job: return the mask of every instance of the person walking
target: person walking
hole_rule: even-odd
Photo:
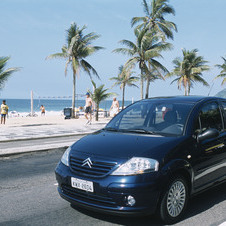
[[[86,100],[85,109],[85,117],[87,120],[86,124],[89,124],[90,126],[92,119],[92,107],[93,103],[92,98],[91,98],[89,93],[87,91],[86,96],[86,98],[85,102]],[[88,117],[89,114],[90,120]]]
[[[2,101],[1,110],[1,125],[3,123],[4,125],[6,120],[6,116],[8,113],[8,109],[10,108],[6,105],[6,101],[4,100]]]
[[[40,108],[41,112],[41,116],[45,116],[45,108],[42,104]]]
[[[117,99],[116,100],[116,96],[115,98],[114,96],[112,104],[110,108],[110,112],[111,110],[113,115],[114,116],[119,113],[119,103]]]

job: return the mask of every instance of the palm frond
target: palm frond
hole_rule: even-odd
[[[135,50],[136,49],[136,45],[131,41],[127,40],[122,40],[120,41],[119,42],[119,43],[124,45],[128,47],[132,50]]]
[[[224,78],[222,81],[221,85],[224,85],[226,81],[226,77],[225,79],[226,75],[226,60],[223,56],[222,58],[224,62],[224,63],[220,65],[220,64],[215,65],[215,67],[216,67],[220,69],[221,69],[220,74],[215,77],[215,79],[220,78]]]
[[[150,15],[150,13],[148,5],[146,1],[147,0],[143,0],[143,9],[146,16]]]
[[[221,84],[222,85],[224,85],[226,82],[226,78],[224,78]]]
[[[9,61],[10,57],[0,57],[0,89],[2,89],[3,88],[5,83],[8,79],[14,72],[17,72],[21,70],[21,68],[17,67],[16,67],[5,69],[6,66],[8,61]]]
[[[46,57],[46,60],[51,59],[60,59],[64,58],[64,59],[69,57],[68,53],[65,53],[61,52],[63,53],[58,53],[52,54]]]
[[[131,20],[131,25],[132,27],[138,23],[140,22],[144,22],[145,21],[145,17],[133,17]]]
[[[90,44],[94,41],[101,37],[101,36],[95,33],[96,32],[92,32],[88,34],[83,36],[81,39],[81,42],[85,45],[89,45]]]
[[[65,67],[65,76],[67,76],[67,69],[70,62],[71,62],[69,58],[66,62]]]
[[[194,78],[194,82],[198,82],[203,84],[205,86],[209,86],[209,85],[202,77],[198,75],[199,76],[195,76]]]
[[[134,51],[127,48],[118,48],[114,50],[111,52],[116,53],[120,53],[125,54],[129,56],[133,56],[134,55]]]
[[[80,62],[82,69],[86,71],[91,78],[91,71],[93,75],[94,74],[99,80],[100,78],[98,74],[94,68],[86,61],[84,59],[80,61]]]

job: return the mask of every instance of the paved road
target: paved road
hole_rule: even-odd
[[[15,156],[0,158],[0,225],[14,225],[18,226],[23,225],[80,225],[84,226],[89,225],[102,225],[106,226],[115,225],[161,225],[161,223],[155,216],[139,218],[125,218],[99,214],[81,209],[73,209],[68,202],[60,198],[56,190],[56,185],[54,169],[64,150],[54,150],[47,152],[42,152]],[[212,225],[210,226],[218,225],[226,220],[226,183],[198,196],[191,201],[184,221],[176,225],[188,226],[193,225],[205,226]]]
[[[55,148],[62,148],[68,146],[69,146],[82,137],[83,136],[77,135],[70,135],[66,136],[62,136],[46,138],[26,139],[11,141],[6,141],[0,142],[0,156],[9,154],[18,153],[28,152],[42,150],[47,150]]]

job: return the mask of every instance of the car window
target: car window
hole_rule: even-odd
[[[224,113],[224,128],[226,131],[226,102],[222,102],[223,109]]]
[[[218,105],[216,102],[212,102],[203,105],[199,113],[199,118],[197,119],[195,129],[196,133],[202,132],[206,130],[207,129],[212,128],[222,131],[223,128],[222,121],[221,113]]]
[[[114,128],[120,130],[127,131],[132,130],[136,130],[140,132],[142,131],[159,133],[166,134],[177,135],[181,135],[183,132],[187,117],[193,105],[189,104],[186,105],[182,103],[175,103],[161,102],[140,102],[132,105],[116,116],[106,127],[111,129]]]

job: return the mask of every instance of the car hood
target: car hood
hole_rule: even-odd
[[[128,133],[114,132],[106,131],[102,130],[84,137],[72,145],[72,154],[76,152],[87,154],[91,156],[104,156],[116,159],[122,158],[128,159],[132,157],[146,157],[150,158],[161,159],[165,154],[165,153],[179,145],[183,139],[183,137],[167,137],[158,135],[142,134]]]

